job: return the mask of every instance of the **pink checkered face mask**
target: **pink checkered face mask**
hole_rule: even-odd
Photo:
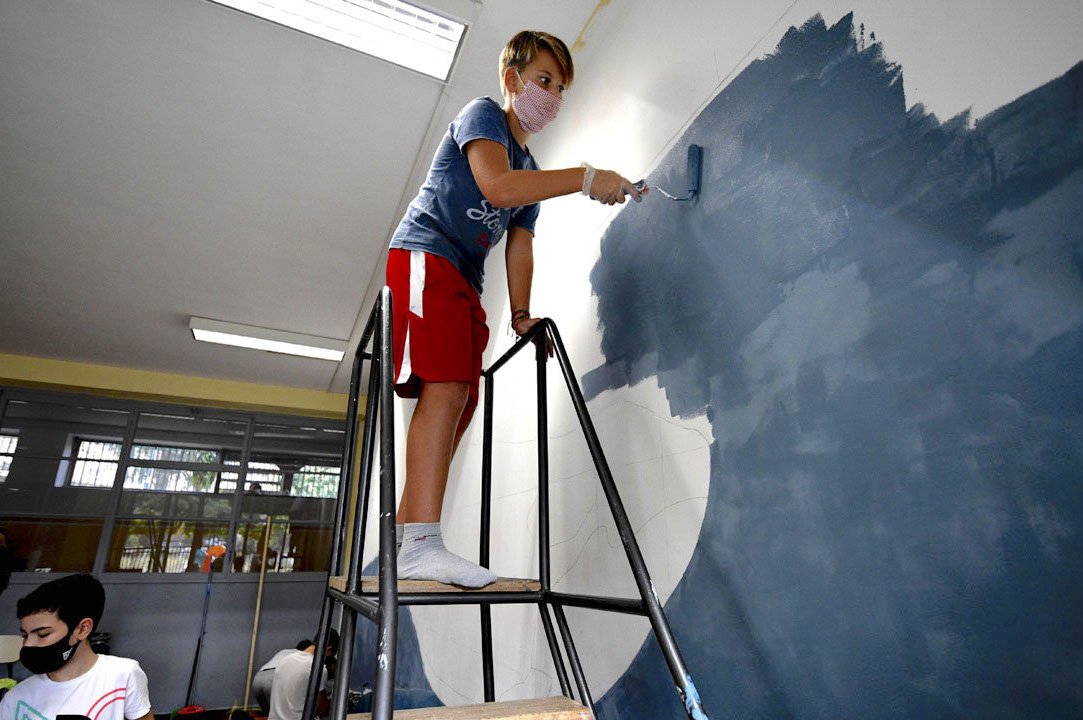
[[[517,74],[524,87],[523,91],[513,98],[512,105],[522,127],[530,134],[538,133],[555,118],[562,106],[562,98],[550,93],[536,83],[523,81],[517,69]]]

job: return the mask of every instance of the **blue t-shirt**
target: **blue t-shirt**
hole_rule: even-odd
[[[466,144],[475,139],[489,139],[500,143],[508,149],[510,167],[514,170],[538,168],[529,152],[518,145],[512,135],[502,108],[493,99],[482,97],[470,102],[451,123],[436,152],[426,180],[394,233],[389,247],[424,251],[448,259],[480,294],[482,288],[485,260],[491,247],[497,244],[509,227],[522,227],[533,233],[539,210],[538,203],[515,208],[494,208],[485,198],[474,179],[465,151]]]

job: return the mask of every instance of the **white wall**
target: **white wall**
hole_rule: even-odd
[[[646,176],[700,109],[748,63],[772,50],[787,28],[821,12],[829,26],[849,11],[884,43],[887,57],[904,65],[908,106],[919,101],[945,119],[971,106],[978,116],[1058,75],[1079,60],[1078,33],[1083,26],[1083,4],[1062,2],[1028,4],[968,1],[946,4],[925,0],[904,4],[859,0],[850,3],[798,1],[657,3],[644,1],[601,3],[576,52],[577,80],[556,123],[531,143],[541,167],[575,166],[584,160],[637,178]],[[650,379],[632,388],[605,392],[589,404],[663,603],[678,582],[695,545],[706,502],[711,433],[705,417],[673,418],[663,391]],[[550,427],[554,585],[558,590],[634,596],[634,587],[556,368],[550,369]],[[669,202],[654,195],[641,204],[612,210],[577,196],[546,202],[536,231],[533,311],[557,320],[579,377],[603,363],[596,310],[588,275],[599,255],[599,238],[615,212],[648,213],[653,204]],[[495,490],[493,567],[501,575],[532,576],[537,572],[533,367],[525,356],[498,375],[494,483]],[[451,704],[482,700],[476,610],[428,608],[413,612],[428,678],[443,702]],[[497,696],[504,699],[559,693],[535,610],[499,608],[493,611],[497,638]],[[595,697],[599,698],[626,669],[650,629],[643,619],[584,611],[568,613]],[[476,559],[481,426],[475,422],[453,467],[445,504],[444,531],[450,548]],[[485,362],[491,362],[511,344],[501,248],[489,261],[484,302],[493,332]]]

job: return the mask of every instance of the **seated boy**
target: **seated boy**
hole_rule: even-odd
[[[287,652],[278,662],[274,671],[270,694],[268,720],[301,720],[316,645],[309,642],[304,649]],[[329,674],[327,665],[336,659],[339,642],[338,632],[332,629],[329,634],[323,667],[325,675]],[[326,693],[321,690],[316,709],[317,714],[326,714],[328,706]]]
[[[270,660],[261,666],[253,679],[251,687],[252,694],[260,709],[260,715],[267,716],[269,712],[271,693],[275,670],[283,659],[296,651],[303,651],[312,643],[308,638],[298,642],[294,648],[289,648],[278,651]]]
[[[94,653],[87,638],[98,625],[104,608],[105,594],[101,583],[88,574],[69,576],[45,583],[17,602],[16,613],[21,622],[23,641],[20,660],[27,669],[34,673],[6,694],[0,704],[0,720],[23,720],[29,718],[87,717],[96,720],[153,720],[146,675],[135,660]]]

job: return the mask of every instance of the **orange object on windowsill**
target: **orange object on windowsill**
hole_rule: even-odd
[[[201,568],[201,572],[210,572],[212,564],[215,559],[224,555],[226,551],[225,545],[214,545],[209,547],[203,557]],[[189,706],[192,707],[199,707],[197,706]]]

